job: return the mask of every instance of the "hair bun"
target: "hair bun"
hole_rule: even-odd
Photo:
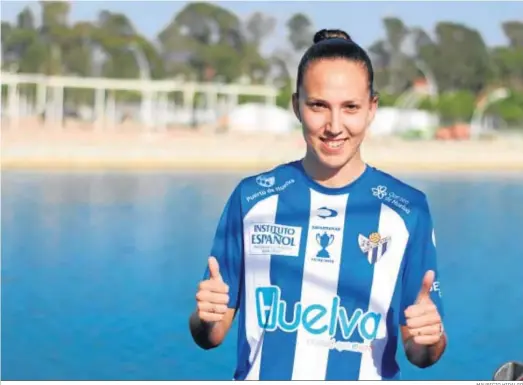
[[[341,39],[346,40],[350,42],[352,42],[352,40],[349,34],[342,30],[338,29],[323,29],[315,33],[313,40],[314,44],[318,43],[325,40],[336,39]]]

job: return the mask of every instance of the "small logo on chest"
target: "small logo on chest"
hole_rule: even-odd
[[[375,232],[370,234],[368,238],[361,234],[358,236],[358,240],[359,246],[362,252],[365,253],[370,264],[374,264],[379,261],[386,252],[390,246],[391,237],[382,237],[379,233]]]
[[[317,250],[314,254],[310,256],[311,260],[315,262],[325,263],[329,263],[331,264],[335,262],[330,253],[329,248],[333,243],[335,239],[335,235],[331,233],[324,232],[322,233],[316,233],[315,239],[318,246],[319,246]]]

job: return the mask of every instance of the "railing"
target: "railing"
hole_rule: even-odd
[[[109,120],[114,122],[114,96],[106,91],[132,91],[142,93],[141,110],[142,123],[147,129],[165,126],[165,117],[167,113],[169,94],[181,93],[183,97],[183,107],[186,111],[193,109],[195,94],[205,94],[206,109],[216,110],[219,98],[226,98],[229,110],[239,104],[239,96],[254,96],[264,98],[266,104],[275,105],[278,92],[276,87],[268,85],[231,84],[213,83],[200,83],[175,80],[149,80],[97,78],[88,78],[65,76],[49,76],[38,74],[27,74],[2,72],[0,80],[2,85],[8,86],[7,108],[3,108],[3,118],[7,118],[9,128],[17,128],[20,115],[20,98],[19,85],[30,84],[36,85],[37,90],[36,99],[36,108],[37,114],[42,114],[46,123],[51,122],[55,125],[62,125],[64,113],[64,89],[90,89],[94,91],[94,120],[96,127],[101,128],[108,114]]]

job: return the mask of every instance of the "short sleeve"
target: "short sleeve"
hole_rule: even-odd
[[[435,279],[430,294],[432,300],[437,307],[441,317],[445,317],[441,295],[440,278],[437,261],[436,241],[432,218],[427,200],[425,198],[407,247],[405,257],[406,264],[403,276],[403,285],[401,302],[400,323],[405,326],[406,322],[404,312],[407,308],[415,303],[418,294],[421,288],[423,278],[427,271],[432,270],[435,272]]]
[[[237,308],[239,299],[243,253],[243,225],[241,205],[240,189],[239,185],[230,196],[224,208],[218,223],[213,242],[210,255],[217,259],[222,277],[224,281],[229,287],[229,308]],[[208,279],[210,275],[209,269],[207,265],[204,275],[204,279]]]

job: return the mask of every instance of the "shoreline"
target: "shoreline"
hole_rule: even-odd
[[[286,161],[278,162],[232,161],[184,162],[183,160],[157,161],[148,159],[127,161],[128,160],[100,159],[78,159],[73,161],[60,159],[2,159],[1,166],[1,171],[79,171],[123,171],[127,172],[138,171],[201,172],[225,173],[238,172],[260,172],[269,170]],[[513,164],[471,163],[442,163],[426,164],[406,163],[394,163],[390,162],[380,163],[367,161],[367,164],[387,172],[416,173],[428,173],[432,174],[443,173],[449,174],[472,173],[482,173],[523,174],[523,163]]]
[[[259,172],[268,170],[282,163],[300,159],[305,152],[305,145],[300,132],[284,135],[209,134],[204,132],[182,131],[147,133],[135,131],[128,132],[114,131],[98,132],[79,130],[47,130],[41,129],[4,131],[1,136],[1,170],[64,170],[77,171],[88,170],[154,171],[233,172]],[[386,172],[457,173],[485,172],[512,173],[523,172],[523,137],[472,141],[412,141],[393,138],[372,138],[367,138],[362,148],[363,159],[369,164]]]

